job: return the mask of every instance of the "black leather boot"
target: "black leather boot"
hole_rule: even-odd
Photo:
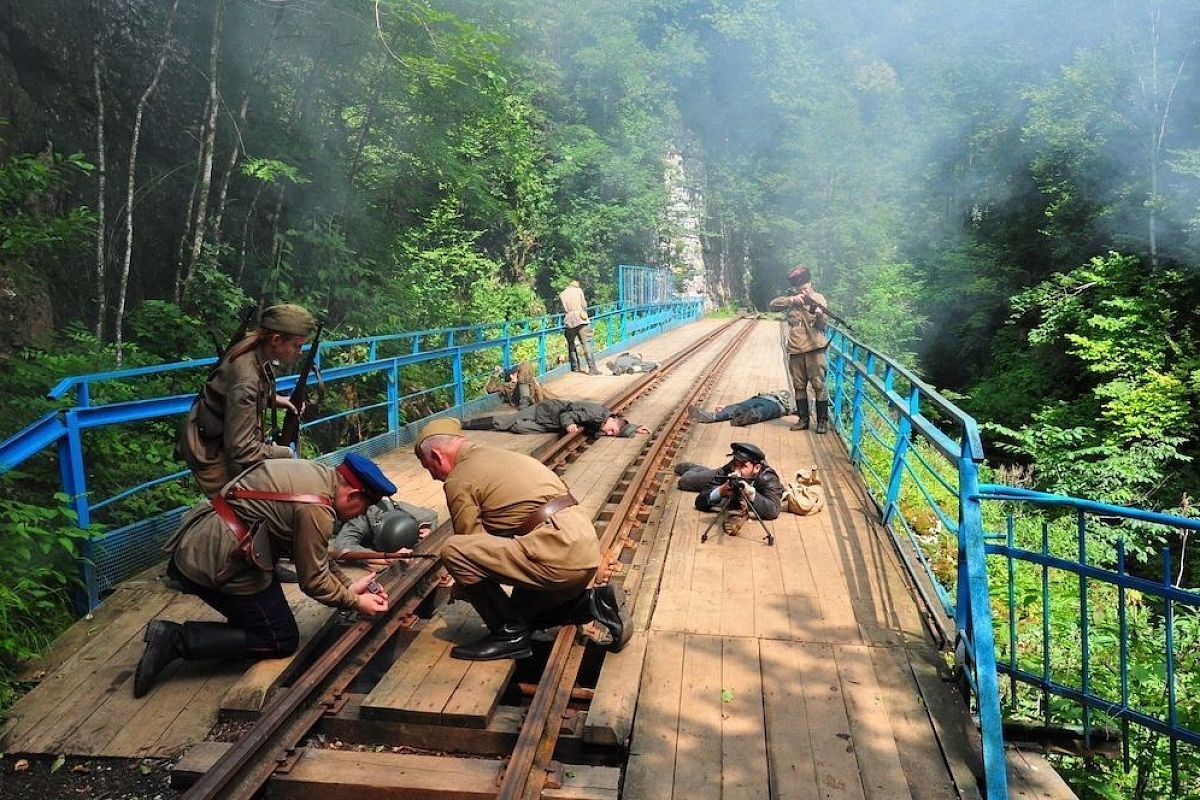
[[[712,423],[716,421],[713,413],[702,409],[694,405],[688,407],[688,413],[691,418],[699,423]]]
[[[568,357],[570,368],[572,372],[580,371],[580,364],[577,350],[573,342],[568,348]]]
[[[181,635],[183,647],[183,657],[189,660],[222,659],[234,660],[247,657],[246,633],[244,629],[222,622],[187,622],[182,625]]]
[[[489,430],[493,429],[494,416],[483,416],[462,421],[462,428],[465,430]]]
[[[513,607],[509,598],[497,583],[490,581],[483,581],[478,583],[463,585],[462,589],[491,632],[488,636],[474,643],[453,647],[450,654],[453,658],[476,661],[512,658],[525,658],[532,655],[529,627]]]
[[[828,414],[829,400],[818,400],[816,403],[816,413],[817,423],[815,432],[818,434],[825,434],[828,430]]]
[[[148,623],[144,636],[146,646],[135,672],[134,681],[134,698],[140,698],[146,694],[159,674],[173,661],[184,656],[181,624],[155,619]]]
[[[632,625],[624,609],[623,597],[619,598],[617,592],[612,585],[607,584],[590,590],[591,608],[591,617],[608,629],[611,636],[611,641],[608,646],[609,651],[618,652],[624,648],[632,634]]]
[[[788,430],[795,431],[807,430],[810,425],[810,415],[808,405],[806,401],[803,405],[797,405],[797,422],[792,425]]]

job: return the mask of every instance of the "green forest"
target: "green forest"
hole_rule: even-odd
[[[211,355],[246,305],[294,301],[320,311],[332,339],[553,313],[557,291],[577,277],[593,303],[614,301],[616,264],[672,268],[680,289],[704,291],[714,308],[766,307],[796,264],[810,266],[816,287],[863,341],[898,358],[980,420],[999,479],[1028,487],[1192,516],[1200,450],[1200,71],[1200,5],[1184,0],[795,1],[791,0],[68,0],[0,1],[0,439],[56,407],[44,394],[62,376]],[[0,636],[3,669],[32,654],[68,619],[67,579],[52,558],[77,546],[69,512],[5,493],[0,518],[23,544],[0,555],[0,598],[13,616],[40,622]],[[1155,547],[1171,547],[1185,588],[1200,587],[1200,563],[1180,535],[1131,545],[1153,564]],[[170,443],[114,438],[102,445],[113,464],[170,460]],[[33,550],[48,556],[42,567],[28,567]],[[1151,796],[1133,780],[1125,796]]]

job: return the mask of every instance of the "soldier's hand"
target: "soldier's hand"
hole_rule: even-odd
[[[290,398],[284,395],[276,395],[274,399],[273,403],[276,408],[281,408],[301,415],[305,409],[307,404],[303,402],[299,410],[297,409]]]
[[[361,614],[368,616],[375,616],[387,611],[388,607],[388,602],[385,593],[376,594],[372,593],[366,593],[358,595],[356,605],[356,610]]]
[[[383,609],[386,610],[387,606],[386,602],[387,598],[386,591],[379,588],[377,592],[372,592],[372,585],[375,581],[375,572],[369,572],[352,583],[349,588],[355,594],[359,596],[359,605],[362,606],[362,598],[367,597],[382,598],[383,602]]]
[[[375,572],[380,572],[387,569],[390,565],[389,561],[385,559],[370,559],[365,562],[365,566],[369,569]]]
[[[565,431],[568,434],[573,435],[581,431],[581,428],[578,424],[572,423],[566,426]]]

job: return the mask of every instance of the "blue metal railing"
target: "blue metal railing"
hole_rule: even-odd
[[[560,314],[535,319],[322,342],[316,359],[326,362],[321,374],[325,384],[371,376],[382,378],[381,396],[360,398],[349,410],[340,410],[304,423],[305,430],[356,414],[386,413],[386,431],[354,445],[354,449],[379,452],[392,448],[409,437],[415,421],[404,409],[417,398],[443,407],[434,414],[462,413],[495,401],[475,389],[491,371],[473,373],[468,370],[470,357],[507,368],[523,357],[535,362],[540,376],[561,368],[551,362],[566,351]],[[173,464],[163,474],[105,497],[94,498],[88,486],[84,432],[185,415],[195,398],[192,393],[97,404],[97,387],[109,382],[211,366],[213,358],[66,377],[51,390],[51,396],[62,398],[74,393],[75,405],[45,416],[0,444],[0,476],[55,446],[62,488],[81,528],[89,528],[97,512],[160,485],[188,476]],[[161,515],[97,535],[85,546],[84,577],[88,605],[95,606],[102,590],[158,559],[157,548],[183,510],[178,508]],[[625,308],[606,306],[591,310],[598,351],[624,346],[701,316],[702,301],[690,300]],[[416,365],[430,365],[449,379],[405,393],[401,392],[401,370]],[[285,393],[295,385],[295,375],[278,379],[278,389]]]
[[[833,421],[931,611],[940,606],[947,620],[937,622],[952,643],[981,721],[987,796],[1006,797],[999,674],[1007,677],[1007,706],[1018,716],[1041,716],[1047,725],[1082,722],[1083,751],[1087,752],[1106,721],[1120,726],[1124,771],[1131,767],[1131,725],[1136,731],[1139,756],[1164,750],[1159,763],[1169,763],[1169,777],[1149,778],[1147,796],[1200,797],[1200,705],[1194,698],[1200,695],[1200,594],[1174,585],[1171,549],[1163,548],[1161,574],[1157,579],[1131,573],[1126,557],[1126,537],[1148,538],[1148,529],[1166,527],[1175,532],[1200,530],[1200,520],[979,482],[983,450],[975,421],[898,363],[838,330],[832,331],[828,373]],[[1063,609],[1061,597],[1076,601]],[[1060,603],[1051,603],[1052,585]]]
[[[666,303],[676,296],[674,288],[675,277],[669,268],[628,265],[618,265],[618,307]]]
[[[1009,703],[1022,713],[1020,685],[1034,686],[1036,707],[1046,724],[1081,721],[1085,750],[1105,721],[1120,725],[1123,768],[1131,770],[1131,725],[1140,729],[1139,747],[1154,749],[1149,739],[1166,740],[1171,797],[1200,797],[1200,719],[1195,696],[1200,683],[1200,643],[1178,641],[1177,614],[1200,614],[1200,592],[1179,589],[1170,547],[1161,549],[1161,574],[1157,580],[1129,573],[1125,539],[1162,539],[1150,532],[1164,527],[1174,532],[1200,530],[1200,520],[986,483],[978,488],[979,499],[1004,502],[1004,541],[986,545],[987,552],[1004,560],[1007,635],[998,669],[1010,678]],[[1051,660],[1052,626],[1056,610],[1051,603],[1052,584],[1060,597],[1076,595],[1079,616],[1072,618],[1078,657],[1064,664],[1061,647],[1055,664]],[[1034,636],[1021,635],[1017,616],[1027,617],[1030,603],[1017,600],[1018,583],[1041,593],[1041,625]],[[1187,682],[1191,727],[1181,723],[1180,681]],[[1050,695],[1069,699],[1074,706],[1069,713],[1049,702]],[[1181,767],[1181,746],[1193,747],[1189,771]],[[1166,787],[1150,784],[1146,796],[1161,796]]]
[[[971,689],[981,726],[986,790],[989,798],[1007,798],[1006,764],[978,484],[978,473],[985,454],[975,420],[895,361],[838,330],[832,330],[827,369],[834,430],[844,439],[851,457],[893,538],[909,540],[905,550],[919,553],[919,565],[935,587],[944,612],[954,620],[953,641],[958,663]],[[907,494],[923,504],[925,527],[947,530],[956,540],[954,601],[938,576],[938,567],[923,554],[919,516],[901,502]],[[944,460],[944,470],[958,476],[955,483],[939,478],[928,485],[926,473],[938,474],[928,461],[936,456]]]

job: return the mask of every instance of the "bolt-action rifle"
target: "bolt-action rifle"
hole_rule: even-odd
[[[238,343],[245,337],[252,327],[257,311],[256,306],[249,306],[242,312],[239,325],[225,348],[221,349],[215,334],[211,334],[216,352],[217,360],[209,372],[209,379],[213,376],[221,365],[225,356],[229,354]]]
[[[286,414],[276,443],[285,446],[291,447],[298,452],[299,448],[300,428],[300,412],[303,410],[308,390],[308,379],[314,365],[314,361],[319,350],[320,342],[323,326],[318,324],[310,346],[302,362],[297,375],[297,381],[290,397],[291,403],[295,410],[289,409]]]
[[[850,331],[854,330],[851,324],[843,318],[833,312],[825,305],[806,295],[803,295],[803,303],[807,309],[811,312],[819,311],[832,320]]]
[[[423,553],[398,551],[390,552],[384,552],[365,550],[335,550],[330,552],[329,557],[338,561],[394,560],[429,559],[439,558],[437,553]]]

